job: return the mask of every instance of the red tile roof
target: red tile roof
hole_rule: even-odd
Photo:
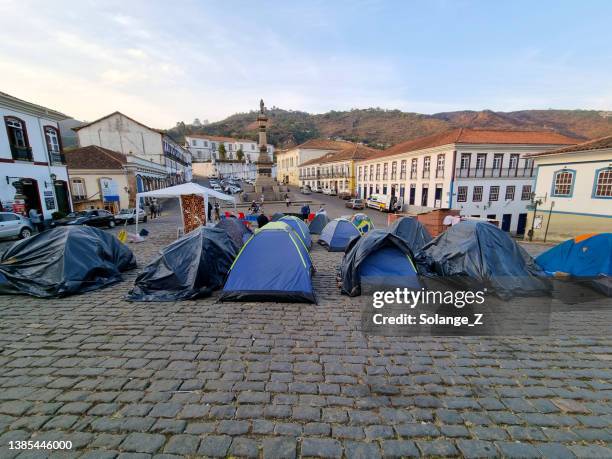
[[[118,152],[94,145],[90,145],[65,152],[66,162],[69,169],[121,169],[127,162],[126,155]]]
[[[526,155],[530,157],[559,154],[571,152],[590,151],[595,150],[608,149],[612,149],[612,136],[608,136],[574,145],[555,150],[533,153]]]
[[[350,160],[360,160],[367,159],[378,153],[380,151],[363,145],[349,142],[343,142],[347,144],[343,149],[325,154],[321,157],[310,160],[303,163],[299,167],[314,164],[320,164]]]
[[[569,137],[558,133],[546,131],[520,131],[498,130],[484,130],[464,128],[460,128],[416,139],[400,143],[378,153],[367,159],[372,159],[395,155],[414,151],[446,145],[457,144],[526,144],[549,145],[571,145],[579,143],[579,139]]]
[[[298,149],[296,148],[305,149],[334,150],[341,150],[356,144],[346,141],[340,141],[325,139],[312,139],[290,149]]]

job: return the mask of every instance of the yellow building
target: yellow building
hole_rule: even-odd
[[[349,193],[352,197],[357,194],[356,184],[355,161],[365,160],[369,158],[379,151],[359,144],[347,143],[343,149],[329,153],[319,158],[316,158],[305,162],[299,166],[299,178],[301,186],[307,186],[311,188],[333,189],[338,193]]]
[[[337,152],[350,147],[355,144],[350,142],[329,140],[325,139],[313,139],[295,147],[285,150],[279,150],[276,152],[277,174],[277,182],[298,186],[300,185],[299,170],[299,166],[306,162],[323,156],[329,153]]]
[[[527,228],[533,228],[533,240],[559,241],[568,239],[587,233],[610,232],[612,228],[612,136],[568,147],[529,155],[533,159],[537,172],[534,189],[535,204],[529,215]],[[530,238],[528,230],[526,238]]]

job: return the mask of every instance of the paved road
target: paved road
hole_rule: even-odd
[[[138,271],[127,273],[123,282],[107,289],[59,300],[43,300],[26,297],[0,297],[0,458],[14,458],[20,452],[8,449],[9,440],[71,440],[74,450],[62,457],[109,458],[236,457],[308,457],[359,458],[431,456],[587,458],[612,457],[612,388],[610,316],[602,312],[583,310],[553,315],[554,328],[565,327],[562,336],[485,338],[474,337],[418,338],[387,338],[362,335],[359,308],[353,300],[340,295],[333,279],[342,254],[327,252],[316,243],[311,254],[318,270],[313,281],[320,304],[217,303],[217,296],[195,301],[159,303],[129,303],[123,300]],[[147,226],[152,234],[144,244],[131,245],[141,267],[175,237],[178,218],[167,215]],[[19,457],[48,457],[48,452],[26,452]]]

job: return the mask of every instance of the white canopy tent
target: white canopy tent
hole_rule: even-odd
[[[206,215],[208,211],[208,203],[210,197],[225,201],[232,202],[235,209],[236,206],[236,202],[234,197],[223,193],[218,192],[212,189],[205,187],[193,182],[187,182],[185,183],[160,189],[144,192],[137,193],[136,198],[136,214],[137,216],[140,208],[140,198],[146,197],[157,198],[178,198],[181,205],[181,218],[184,226],[182,206],[180,197],[184,195],[201,195],[204,199],[204,210]],[[138,218],[136,218],[136,233],[138,233]]]

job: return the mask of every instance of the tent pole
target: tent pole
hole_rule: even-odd
[[[138,225],[139,219],[140,197],[138,193],[136,195],[136,205],[135,210],[136,208],[135,221],[136,224],[135,229],[137,235],[138,233]]]
[[[178,197],[179,201],[181,218],[181,221],[183,229],[183,235],[185,235],[185,231],[184,216],[183,210],[182,199],[181,200],[182,195],[179,195]]]
[[[209,197],[207,192],[205,195],[204,193],[204,219],[206,226],[208,223],[208,207]]]

